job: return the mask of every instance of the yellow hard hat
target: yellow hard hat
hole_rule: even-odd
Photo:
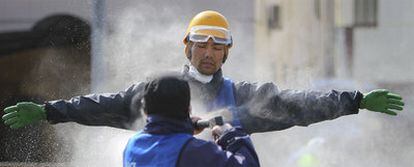
[[[209,10],[198,13],[192,20],[191,20],[186,31],[185,36],[183,40],[184,44],[188,44],[190,34],[204,35],[205,36],[208,38],[212,37],[215,42],[224,43],[230,47],[232,46],[232,38],[229,29],[229,24],[227,20],[223,15],[218,12]],[[200,39],[200,37],[195,37],[195,39]]]

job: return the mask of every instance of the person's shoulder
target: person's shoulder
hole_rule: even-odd
[[[136,146],[136,144],[138,140],[142,135],[142,131],[139,132],[130,137],[128,140],[126,147],[127,148],[131,149],[135,144]]]

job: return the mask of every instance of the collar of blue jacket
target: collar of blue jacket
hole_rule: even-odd
[[[146,120],[147,122],[143,131],[147,133],[154,134],[164,134],[183,133],[187,133],[192,135],[194,130],[192,123],[190,118],[189,118],[185,120],[179,120],[168,118],[162,116],[156,115],[148,115]]]

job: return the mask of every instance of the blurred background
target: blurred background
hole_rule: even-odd
[[[319,123],[306,127],[294,127],[286,130],[251,135],[262,166],[300,167],[363,166],[374,166],[383,167],[394,166],[409,167],[414,165],[414,115],[412,111],[414,100],[414,63],[410,48],[414,40],[413,0],[225,0],[170,0],[127,1],[107,0],[0,0],[0,110],[19,101],[41,102],[56,99],[67,99],[73,96],[92,93],[121,91],[136,82],[143,81],[152,74],[163,71],[180,71],[186,62],[182,40],[186,27],[193,16],[204,10],[217,10],[228,18],[234,41],[228,60],[223,68],[224,75],[238,81],[261,82],[274,82],[280,89],[357,90],[364,92],[377,88],[386,88],[402,95],[406,104],[405,110],[395,117],[376,113],[362,111],[358,114]],[[135,132],[106,127],[91,127],[70,123],[52,125],[45,122],[13,131],[0,123],[0,166],[121,166],[123,149],[127,141]]]

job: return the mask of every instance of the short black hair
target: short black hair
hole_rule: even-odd
[[[190,96],[190,90],[188,82],[180,75],[164,75],[151,80],[145,85],[144,98],[144,112],[149,115],[157,115],[175,119],[183,120],[189,118]]]

